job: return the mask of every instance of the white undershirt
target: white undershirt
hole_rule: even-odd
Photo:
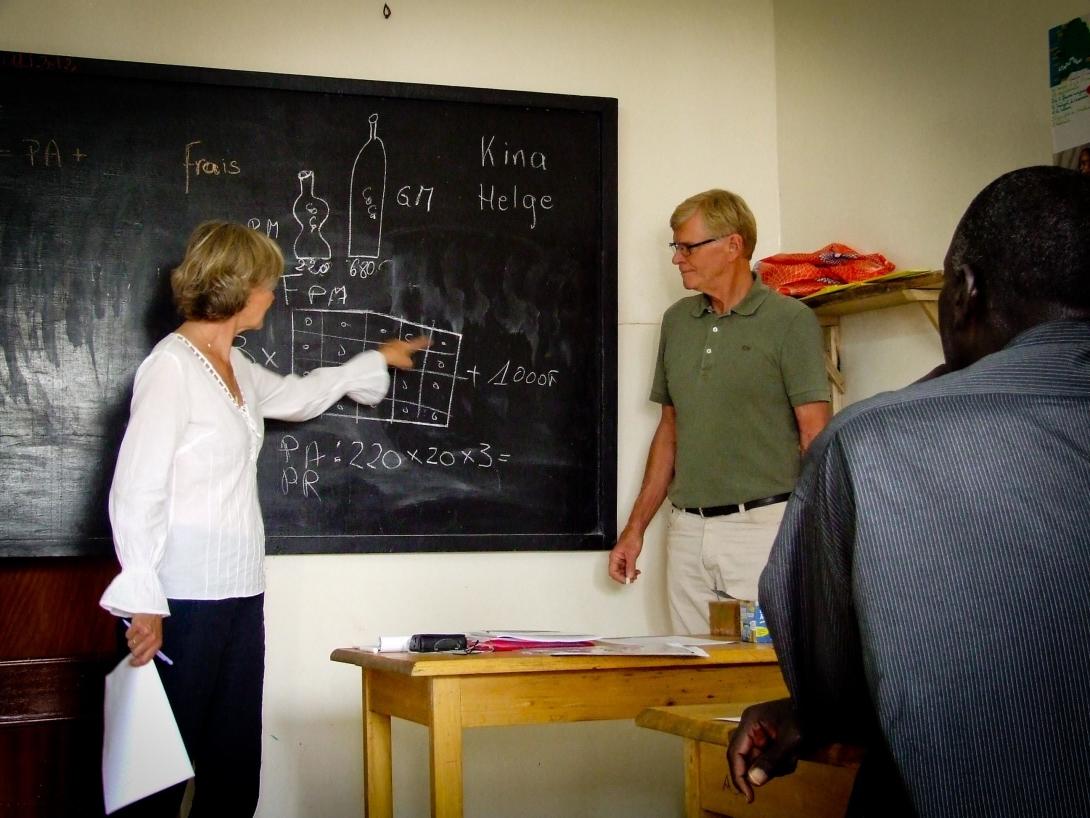
[[[257,491],[256,469],[266,417],[299,422],[316,416],[344,395],[371,406],[384,398],[390,382],[385,360],[379,352],[363,352],[341,366],[315,369],[305,377],[279,375],[250,361],[238,349],[232,349],[231,362],[244,402],[236,404],[227,387],[204,356],[184,337],[176,333],[161,340],[137,370],[129,422],[121,445],[108,503],[115,547],[122,569],[106,590],[99,603],[116,616],[143,613],[169,614],[167,599],[218,599],[251,596],[264,592],[264,531]]]

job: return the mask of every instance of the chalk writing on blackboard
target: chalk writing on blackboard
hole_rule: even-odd
[[[322,498],[320,487],[324,475],[329,475],[332,469],[348,467],[367,472],[390,472],[417,467],[440,470],[495,469],[511,460],[512,455],[495,447],[491,442],[480,442],[466,446],[439,446],[433,445],[399,448],[388,443],[338,439],[332,442],[323,442],[293,434],[283,434],[275,445],[281,461],[280,490],[283,495],[297,494],[320,502]]]
[[[325,414],[359,420],[377,420],[440,427],[449,427],[462,335],[370,310],[320,310],[298,309],[292,311],[292,372],[302,375],[317,367],[340,365],[360,352],[375,349],[387,341],[396,339],[409,340],[421,334],[429,336],[432,344],[422,354],[418,367],[412,370],[394,372],[387,398],[374,407],[367,407],[346,399],[335,404]]]
[[[293,217],[300,227],[293,246],[295,257],[300,262],[331,259],[331,246],[322,234],[321,230],[329,216],[330,209],[328,203],[316,194],[314,189],[315,181],[314,171],[309,169],[298,172],[299,193],[293,205]]]
[[[62,168],[64,164],[64,157],[56,139],[41,140],[36,138],[24,137],[25,157],[31,167]],[[76,146],[69,155],[69,160],[77,164],[89,157],[80,148]],[[0,158],[10,158],[12,154],[10,150],[0,150]]]
[[[483,183],[479,185],[478,199],[480,211],[503,212],[523,210],[529,212],[529,228],[535,230],[538,223],[538,210],[551,211],[555,205],[552,195],[527,192],[524,184],[521,194],[518,184],[509,189],[505,187],[499,188],[494,184]],[[493,135],[482,135],[480,142],[480,162],[482,168],[511,167],[546,172],[548,163],[546,152],[511,146],[505,140],[501,146],[496,145],[497,136]]]
[[[374,113],[369,116],[369,139],[360,149],[353,164],[350,184],[348,257],[353,258],[377,258],[380,252],[382,232],[382,218],[385,193],[387,164],[385,146],[377,134],[378,114]]]
[[[209,159],[202,155],[198,155],[195,149],[202,144],[202,140],[195,140],[187,143],[184,150],[185,193],[189,194],[191,190],[191,182],[202,176],[206,177],[223,175],[230,176],[239,175],[243,172],[237,159]]]

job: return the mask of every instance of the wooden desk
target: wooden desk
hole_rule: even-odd
[[[728,815],[734,818],[793,818],[804,815],[808,818],[839,818],[844,814],[862,754],[857,748],[833,744],[819,754],[800,761],[795,772],[789,776],[773,779],[755,791],[755,801],[747,805],[744,797],[734,792],[729,782],[725,751],[737,723],[719,720],[722,716],[738,716],[753,701],[765,700],[758,698],[749,701],[669,707],[656,707],[645,710],[635,719],[638,725],[682,736],[684,740],[686,818],[706,818]]]
[[[429,727],[430,739],[431,814],[437,818],[461,817],[463,806],[462,765],[462,729],[473,727],[633,718],[649,706],[779,698],[786,694],[773,648],[766,645],[730,644],[708,648],[710,658],[577,656],[557,657],[519,652],[466,655],[397,653],[378,654],[356,649],[335,649],[330,659],[362,667],[364,747],[365,813],[369,818],[392,818],[391,716],[397,716]]]

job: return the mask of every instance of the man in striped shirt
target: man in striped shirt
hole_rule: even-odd
[[[832,742],[851,742],[866,749],[848,813],[853,816],[1090,816],[1090,179],[1074,171],[1040,166],[1007,173],[984,189],[968,207],[947,253],[939,316],[947,374],[854,405],[839,415],[813,445],[761,581],[760,595],[792,698],[749,708],[727,752],[733,784],[752,801],[754,786],[792,770],[798,754]]]

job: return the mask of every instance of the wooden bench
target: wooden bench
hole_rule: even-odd
[[[862,753],[856,748],[835,745],[799,763],[796,772],[789,776],[773,779],[755,790],[755,802],[747,804],[744,797],[735,792],[730,783],[725,751],[737,722],[718,720],[726,716],[739,716],[749,703],[731,703],[649,707],[636,718],[637,725],[681,736],[684,740],[685,794],[685,815],[689,818],[711,818],[716,815],[738,818],[843,818]]]

